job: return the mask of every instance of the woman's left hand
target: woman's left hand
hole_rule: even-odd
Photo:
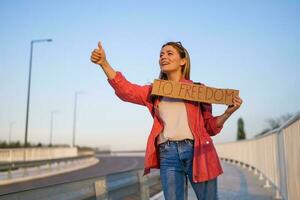
[[[233,101],[233,105],[228,106],[228,107],[225,112],[225,113],[230,115],[236,111],[238,108],[239,110],[239,108],[243,102],[243,100],[238,96],[234,96]]]

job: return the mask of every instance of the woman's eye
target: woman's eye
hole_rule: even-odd
[[[172,53],[168,53],[168,55],[174,55]]]

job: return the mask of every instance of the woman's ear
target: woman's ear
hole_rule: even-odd
[[[182,58],[180,62],[181,67],[182,66],[185,66],[186,64],[186,59],[184,58]]]

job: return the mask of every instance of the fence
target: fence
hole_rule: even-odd
[[[300,113],[293,117],[285,124],[279,128],[259,137],[253,139],[236,142],[232,142],[220,144],[216,144],[216,148],[219,156],[223,159],[237,162],[244,166],[249,168],[249,170],[253,170],[255,174],[259,174],[260,179],[266,178],[265,187],[269,187],[272,185],[277,189],[275,198],[280,198],[294,200],[300,199]]]

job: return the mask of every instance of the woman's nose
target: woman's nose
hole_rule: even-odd
[[[160,57],[160,61],[166,60],[166,56],[165,55]]]

